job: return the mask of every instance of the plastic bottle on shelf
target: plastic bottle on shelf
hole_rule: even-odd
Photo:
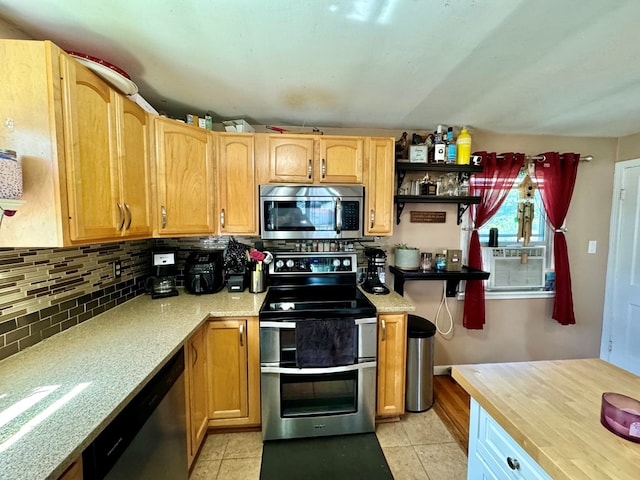
[[[447,163],[456,163],[457,157],[457,148],[456,143],[453,136],[453,127],[448,127],[447,131],[446,140],[446,159]]]
[[[457,158],[456,163],[466,165],[470,164],[471,148],[471,137],[465,127],[463,127],[458,137],[456,142],[457,148]]]

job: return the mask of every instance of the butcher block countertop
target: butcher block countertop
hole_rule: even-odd
[[[609,480],[637,480],[640,476],[640,445],[618,437],[600,424],[601,394],[611,390],[640,400],[640,378],[600,359],[569,360],[470,365],[454,366],[451,375],[554,480],[575,480],[586,479]]]

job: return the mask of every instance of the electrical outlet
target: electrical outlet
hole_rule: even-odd
[[[120,278],[121,276],[121,262],[120,260],[116,260],[112,265],[113,265],[113,277],[116,278]]]
[[[588,242],[588,254],[595,254],[597,249],[597,242],[594,240],[592,240]]]

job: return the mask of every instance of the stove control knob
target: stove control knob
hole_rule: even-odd
[[[283,268],[284,264],[285,263],[281,260],[277,260],[275,264],[276,269],[279,270]]]
[[[339,267],[341,263],[339,259],[335,258],[337,259],[332,260],[334,261],[332,262],[334,267]]]
[[[292,268],[294,265],[294,261],[292,259],[288,259],[286,262],[286,265],[288,268]]]
[[[352,264],[351,263],[350,259],[346,258],[348,259],[344,259],[342,263],[344,265],[342,266],[348,267]]]

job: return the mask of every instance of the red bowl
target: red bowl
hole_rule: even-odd
[[[606,392],[602,394],[601,413],[601,421],[602,425],[615,434],[623,438],[640,444],[640,402],[633,398],[621,394],[610,392]]]

